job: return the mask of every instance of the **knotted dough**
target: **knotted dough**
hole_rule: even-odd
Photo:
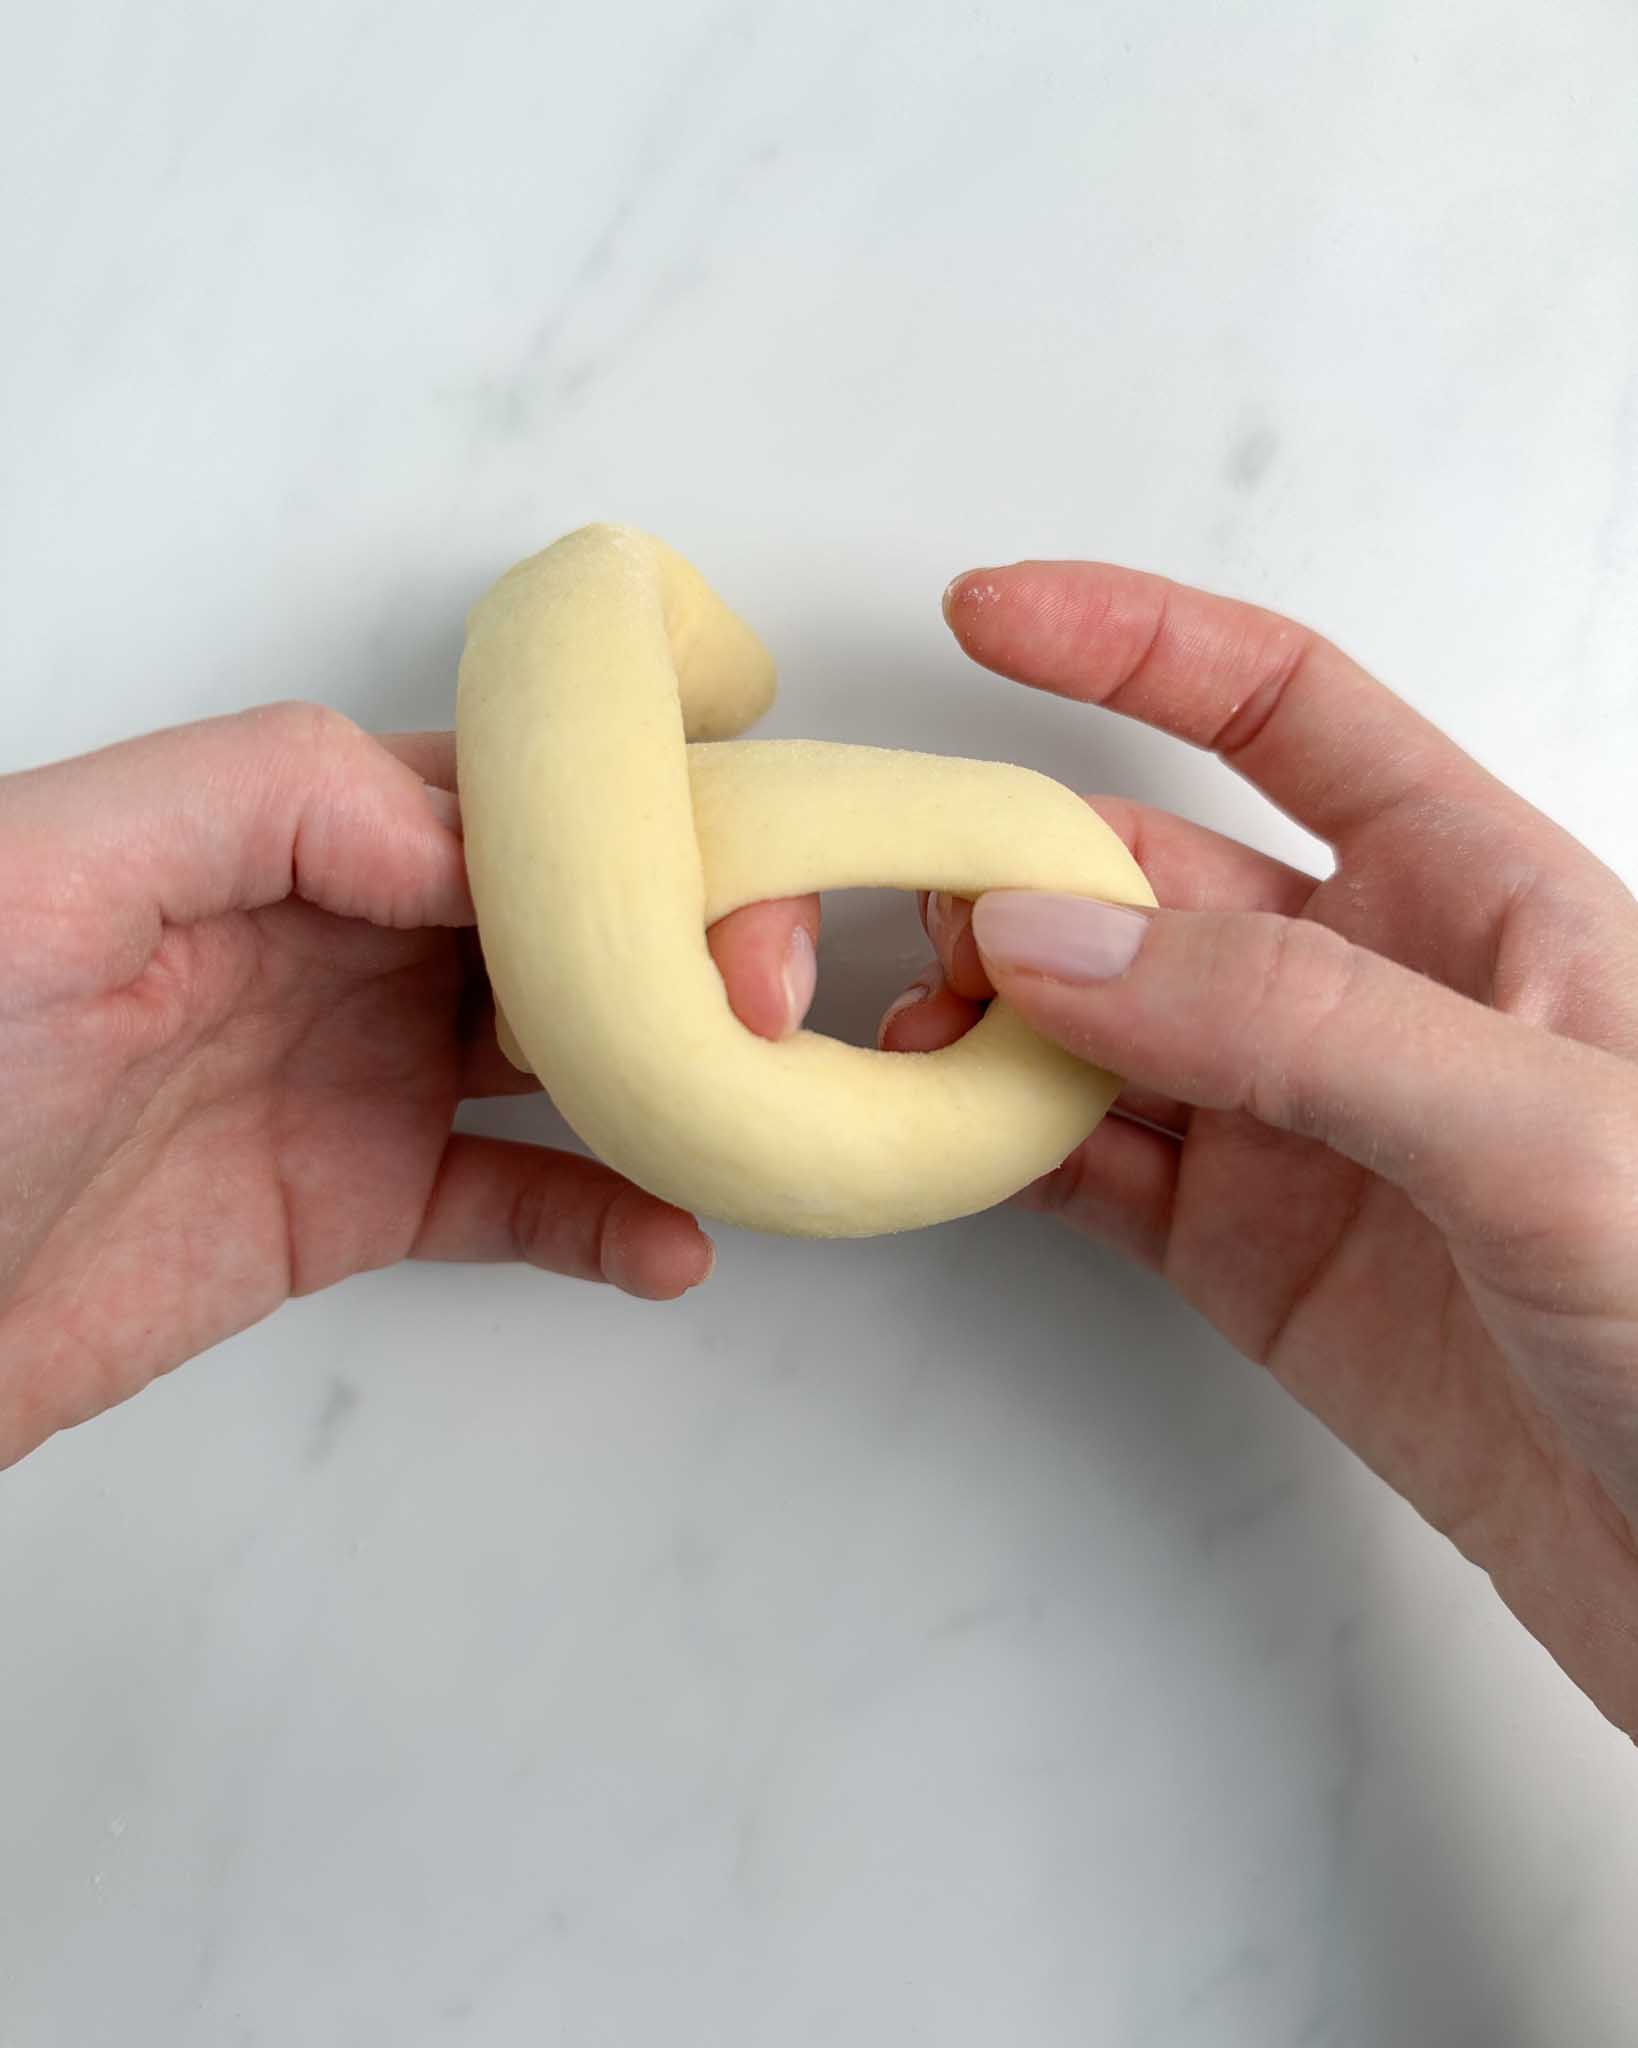
[[[993,887],[1048,889],[1149,906],[1155,899],[1121,840],[1068,788],[1017,766],[813,741],[736,742],[774,696],[774,667],[764,647],[672,549],[632,528],[597,524],[575,532],[508,571],[472,610],[459,677],[458,754],[468,869],[508,1055],[537,1074],[572,1127],[594,1151],[641,1186],[683,1207],[759,1230],[805,1236],[861,1236],[929,1225],[1000,1202],[1063,1159],[1103,1117],[1119,1083],[1041,1039],[999,1000],[955,1046],[922,1055],[858,1049],[805,1030],[778,1044],[756,1037],[735,1019],[705,941],[708,923],[752,901],[848,887],[936,888],[971,898]]]

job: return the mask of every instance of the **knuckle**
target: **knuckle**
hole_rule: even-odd
[[[1246,1055],[1241,1068],[1248,1078],[1243,1106],[1263,1121],[1300,1132],[1316,1120],[1312,1081],[1317,1043],[1347,1009],[1355,993],[1364,955],[1338,933],[1311,921],[1271,917],[1258,919],[1262,930],[1241,1022]]]
[[[274,703],[246,715],[261,726],[263,738],[271,737],[294,754],[320,759],[356,744],[362,730],[344,714],[322,703],[300,699],[288,699]]]
[[[525,1177],[513,1195],[508,1216],[508,1232],[518,1260],[522,1263],[551,1270],[556,1268],[554,1232],[555,1215],[548,1202],[545,1187],[539,1176]]]
[[[1268,615],[1266,646],[1248,646],[1245,665],[1257,680],[1224,721],[1211,741],[1212,751],[1232,762],[1268,730],[1324,643],[1311,630],[1274,615]]]
[[[1272,916],[1258,920],[1263,927],[1254,992],[1254,1011],[1265,1028],[1271,1018],[1302,1024],[1325,1019],[1344,1000],[1352,987],[1358,958],[1357,949],[1333,929],[1310,921]]]
[[[602,1212],[595,1232],[595,1253],[591,1268],[597,1277],[624,1291],[629,1291],[632,1272],[631,1241],[633,1231],[647,1205],[647,1200],[639,1190],[627,1184],[616,1184]]]

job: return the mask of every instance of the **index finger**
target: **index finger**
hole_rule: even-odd
[[[1289,619],[1246,603],[1181,586],[1161,577],[1105,564],[1029,561],[1002,568],[966,572],[945,593],[945,614],[963,649],[979,663],[1020,682],[1126,714],[1218,755],[1299,823],[1335,847],[1410,799],[1429,792],[1526,808],[1449,738],[1328,641]]]

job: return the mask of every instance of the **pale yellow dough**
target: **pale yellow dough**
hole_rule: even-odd
[[[997,887],[1052,889],[1148,906],[1155,898],[1121,841],[1066,787],[1020,767],[826,743],[732,741],[772,700],[774,668],[762,644],[664,543],[626,527],[582,528],[509,571],[472,610],[459,678],[458,750],[467,857],[485,956],[515,1062],[533,1069],[584,1142],[638,1184],[686,1208],[768,1232],[855,1237],[927,1225],[994,1205],[1058,1163],[1102,1118],[1119,1084],[1042,1040],[999,1001],[958,1045],[925,1055],[878,1054],[804,1031],[777,1045],[754,1036],[735,1019],[705,941],[707,923],[752,900],[858,886],[941,889],[969,897]]]

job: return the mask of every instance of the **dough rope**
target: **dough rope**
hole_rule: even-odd
[[[843,887],[931,888],[971,897],[995,887],[1049,889],[1147,905],[1155,899],[1123,844],[1068,788],[1020,767],[813,741],[734,742],[773,698],[774,667],[760,642],[665,544],[629,528],[601,525],[582,529],[508,571],[472,610],[460,672],[457,745],[467,856],[484,952],[513,1062],[535,1071],[579,1137],[631,1180],[680,1206],[759,1230],[805,1236],[861,1236],[927,1225],[992,1206],[1060,1162],[1100,1120],[1120,1084],[1041,1039],[999,1001],[957,1045],[925,1055],[879,1054],[804,1031],[779,1044],[758,1039],[735,1019],[704,938],[708,923],[751,901]]]

